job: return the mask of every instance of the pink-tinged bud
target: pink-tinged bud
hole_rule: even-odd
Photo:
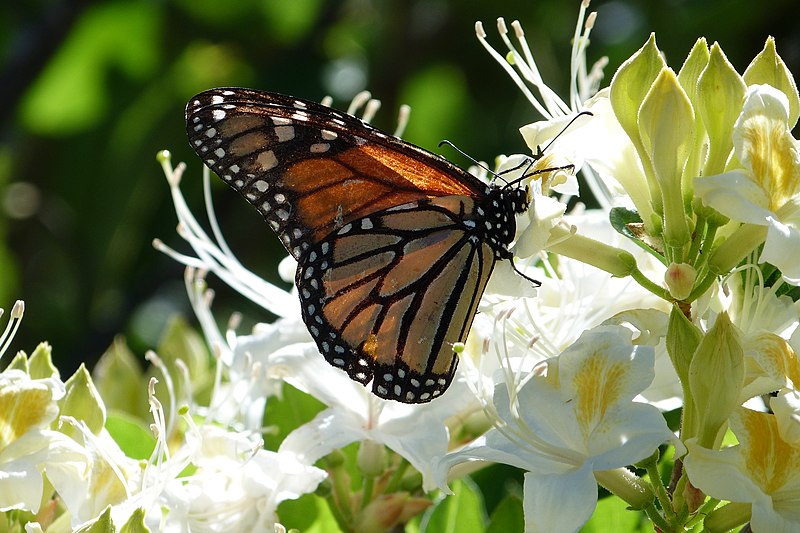
[[[670,294],[674,299],[679,301],[684,300],[689,296],[696,280],[697,272],[692,266],[685,263],[671,263],[665,274],[665,284]]]

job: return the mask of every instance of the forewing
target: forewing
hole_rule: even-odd
[[[299,288],[303,317],[321,352],[331,364],[346,371],[351,378],[364,384],[372,380],[372,390],[378,396],[407,403],[426,403],[441,394],[451,382],[458,362],[452,344],[465,341],[495,261],[495,255],[489,245],[477,238],[464,223],[464,217],[475,210],[473,199],[463,196],[450,197],[419,201],[379,212],[347,224],[310,249],[298,268],[296,281]]]
[[[254,205],[278,234],[287,250],[299,261],[311,243],[321,242],[326,236],[353,221],[396,206],[424,199],[453,195],[462,195],[477,198],[485,193],[485,185],[469,174],[436,155],[384,133],[354,117],[319,104],[282,95],[243,89],[214,89],[199,94],[190,100],[186,109],[187,129],[191,145],[209,167]]]

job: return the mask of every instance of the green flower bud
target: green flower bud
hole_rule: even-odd
[[[357,455],[357,465],[364,476],[369,477],[376,477],[380,475],[385,471],[387,459],[386,451],[383,444],[368,439],[361,442]]]
[[[52,358],[52,347],[46,342],[41,342],[36,348],[29,358],[28,364],[29,370],[29,376],[33,379],[39,379],[53,377],[60,377],[60,373],[53,363]]]
[[[692,359],[689,369],[689,389],[698,414],[698,442],[701,446],[715,450],[717,443],[717,437],[726,424],[731,413],[740,403],[739,399],[744,381],[744,356],[739,334],[726,313],[720,313],[713,326],[701,341]]]
[[[756,56],[746,70],[743,77],[746,85],[763,84],[771,85],[785,94],[789,101],[789,128],[792,129],[800,116],[800,98],[795,80],[787,67],[776,51],[774,37],[768,37],[763,50]]]
[[[683,259],[682,250],[689,242],[690,234],[683,202],[682,184],[684,167],[689,156],[694,136],[694,112],[688,97],[678,82],[677,76],[670,68],[662,69],[644,100],[639,111],[639,128],[643,147],[651,161],[663,208],[664,230],[664,241],[668,258]]]
[[[106,415],[105,407],[85,365],[81,364],[77,370],[66,382],[66,394],[59,402],[61,415],[71,416],[86,423],[88,427],[95,435],[99,434],[105,423]],[[71,426],[65,426],[66,434],[71,434]]]
[[[709,61],[698,82],[696,109],[702,120],[708,135],[709,147],[703,175],[713,175],[722,173],[733,148],[733,127],[742,110],[746,88],[744,81],[727,59],[719,45],[716,43],[712,45]]]
[[[661,200],[655,180],[648,153],[643,146],[639,129],[639,111],[645,96],[649,91],[654,81],[662,70],[666,68],[666,64],[655,43],[655,35],[651,34],[644,46],[619,67],[612,80],[610,86],[609,100],[615,115],[623,129],[631,140],[642,162],[649,189],[651,201],[656,212],[661,213]],[[643,220],[649,226],[651,220]],[[652,226],[647,229],[652,230]]]
[[[688,97],[694,109],[697,110],[697,85],[699,77],[708,64],[709,58],[709,53],[706,39],[701,37],[696,42],[680,70],[678,74],[678,80]],[[690,157],[685,166],[684,175],[688,177],[697,176],[700,172],[700,166],[705,155],[703,149],[707,137],[704,126],[699,113],[695,113],[695,128],[694,145],[690,152]],[[683,193],[685,202],[690,202],[692,197],[692,185],[690,181],[684,180],[684,188]]]
[[[578,234],[572,234],[557,225],[551,232],[550,241],[546,247],[548,251],[575,259],[594,266],[612,274],[616,277],[625,277],[631,274],[636,268],[636,260],[629,252]]]

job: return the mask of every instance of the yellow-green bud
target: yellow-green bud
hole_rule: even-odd
[[[364,476],[369,477],[376,477],[380,475],[384,472],[386,465],[386,451],[383,444],[368,439],[361,442],[357,456],[357,465]]]
[[[789,101],[789,118],[788,123],[790,128],[794,127],[800,115],[800,98],[795,80],[781,57],[776,53],[774,37],[768,37],[763,49],[753,60],[746,70],[743,76],[745,82],[748,86],[756,84],[766,84],[776,88],[784,93]]]
[[[731,322],[726,312],[719,314],[714,324],[701,341],[692,359],[689,369],[689,388],[698,416],[698,428],[697,432],[698,442],[701,446],[711,449],[716,449],[718,432],[726,425],[731,412],[741,403],[739,399],[744,381],[744,357],[739,333]]]
[[[85,365],[81,364],[74,374],[65,382],[66,394],[59,402],[60,406],[60,414],[71,416],[86,423],[88,427],[95,435],[99,434],[105,423],[106,415],[105,407]],[[71,435],[72,431],[66,429],[72,426],[65,426],[66,433]]]
[[[696,280],[697,274],[696,270],[690,265],[685,263],[673,263],[669,265],[665,274],[665,284],[670,294],[674,299],[679,301],[684,300],[689,296]]]

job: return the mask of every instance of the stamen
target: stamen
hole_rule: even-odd
[[[358,109],[365,105],[371,98],[371,93],[368,91],[361,91],[353,98],[349,107],[348,108],[347,113],[356,116]]]
[[[23,300],[17,300],[12,307],[6,328],[0,336],[0,358],[1,358],[10,345],[19,327],[25,308]],[[2,314],[2,309],[0,309],[0,317]]]
[[[363,112],[362,119],[366,122],[371,122],[377,112],[380,108],[381,104],[380,100],[374,99],[370,99],[367,103]]]
[[[481,44],[486,50],[505,71],[532,105],[544,116],[547,116],[547,111],[538,101],[517,72],[502,55],[501,55],[486,41],[486,34],[483,30],[482,24],[476,23],[476,34]]]
[[[398,113],[398,117],[397,126],[394,132],[394,136],[401,138],[408,124],[411,110],[410,106],[406,104],[402,104],[399,109]]]
[[[485,39],[486,37],[486,33],[483,27],[483,25],[481,21],[476,21],[475,26],[475,30],[476,34],[479,39]]]

